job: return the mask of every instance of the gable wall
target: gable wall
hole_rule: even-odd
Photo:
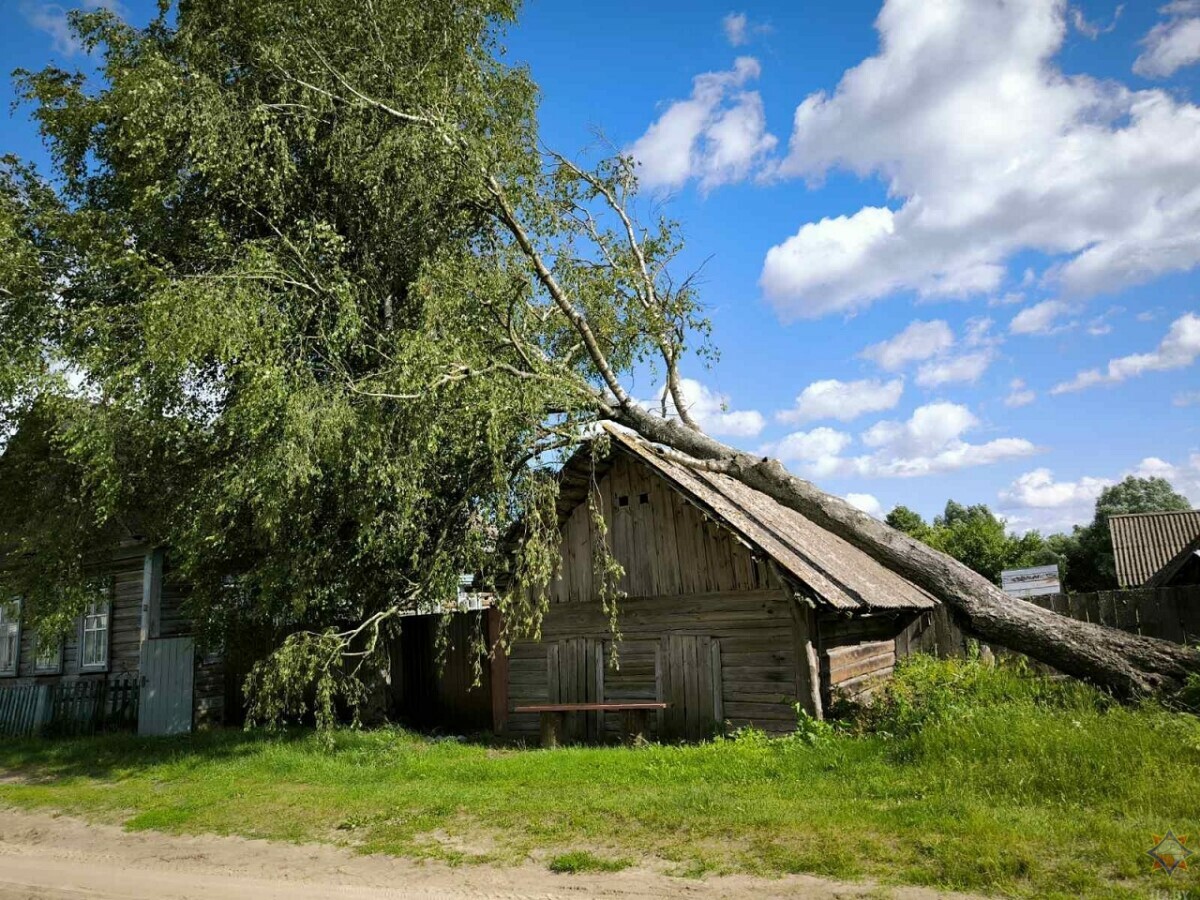
[[[617,587],[629,597],[676,596],[759,590],[770,586],[766,564],[753,559],[748,549],[721,526],[712,521],[653,472],[620,452],[595,491],[607,528],[607,543],[626,571]],[[586,501],[577,506],[564,525],[559,576],[550,585],[550,603],[585,602],[599,595],[594,583],[593,518]],[[627,498],[627,505],[621,506],[621,498]]]

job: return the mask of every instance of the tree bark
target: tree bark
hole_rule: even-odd
[[[1200,650],[1068,618],[1008,596],[983,577],[947,555],[916,540],[788,472],[779,461],[741,452],[677,422],[659,417],[629,403],[618,411],[615,420],[643,437],[701,462],[703,468],[725,474],[759,491],[861,549],[882,564],[929,592],[948,607],[963,630],[978,638],[1025,654],[1066,674],[1100,685],[1123,699],[1179,689],[1190,674],[1200,672]]]

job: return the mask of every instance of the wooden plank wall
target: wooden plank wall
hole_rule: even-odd
[[[898,644],[906,635],[916,616],[911,613],[852,618],[826,613],[818,616],[818,648],[821,670],[822,699],[826,709],[838,700],[861,701],[868,698],[872,692],[893,673],[898,653]]]
[[[604,701],[663,699],[663,690],[661,641],[664,635],[695,635],[719,642],[722,715],[734,728],[753,724],[770,732],[784,732],[795,728],[796,677],[793,622],[789,604],[794,603],[779,589],[627,599],[620,604],[619,624],[622,640],[617,644],[619,668],[612,668],[605,653]],[[509,708],[549,701],[547,647],[563,639],[590,638],[603,642],[611,640],[608,618],[597,601],[559,604],[550,608],[543,624],[542,642],[522,641],[514,645],[509,662]],[[508,722],[510,734],[533,738],[538,732],[538,716],[512,713]],[[613,715],[606,718],[605,732],[615,734],[619,728],[620,718]],[[652,735],[658,737],[658,724],[651,722]]]
[[[475,685],[475,656],[471,649],[480,633],[486,639],[485,610],[452,614],[446,623],[448,644],[442,667],[438,666],[436,641],[439,616],[413,616],[402,619],[400,634],[390,645],[392,661],[392,713],[418,727],[440,727],[466,732],[492,729],[491,669],[486,659],[482,660],[482,673],[479,685]]]
[[[596,492],[608,530],[608,544],[614,557],[622,563],[626,572],[617,587],[631,597],[676,596],[761,590],[773,584],[765,562],[755,560],[747,548],[736,540],[730,532],[708,518],[651,470],[619,454],[609,472],[599,481]],[[594,583],[593,520],[586,501],[577,506],[564,525],[559,576],[550,583],[550,603],[589,602],[599,595]]]

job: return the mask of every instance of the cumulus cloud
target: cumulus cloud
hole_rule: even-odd
[[[698,179],[704,190],[747,177],[759,162],[774,150],[778,140],[767,131],[765,113],[759,92],[744,89],[746,85],[759,77],[761,70],[757,60],[749,56],[738,58],[730,71],[704,73],[694,78],[691,98],[672,102],[666,110],[627,151],[640,162],[639,177],[644,185],[651,188],[677,188],[690,179]]]
[[[760,412],[753,410],[733,410],[728,395],[715,392],[695,379],[683,378],[680,382],[681,392],[688,411],[698,424],[707,432],[715,436],[734,437],[752,437],[758,435],[765,426],[765,418]],[[645,405],[661,411],[663,398],[666,387],[659,390],[658,403]],[[674,415],[672,404],[668,399],[667,406],[669,414]]]
[[[868,347],[859,355],[874,362],[886,371],[898,371],[910,363],[926,360],[938,355],[954,345],[955,339],[952,330],[944,320],[914,321],[892,338]]]
[[[1168,18],[1157,25],[1141,40],[1142,52],[1135,61],[1133,67],[1134,72],[1148,78],[1163,78],[1171,76],[1179,69],[1200,61],[1200,3],[1195,0],[1177,0],[1160,8],[1160,12]]]
[[[1009,331],[1015,335],[1049,335],[1061,329],[1060,320],[1071,312],[1071,306],[1062,300],[1047,300],[1021,310],[1010,322]]]
[[[857,310],[892,292],[911,292],[924,298],[996,293],[1005,282],[1008,260],[1019,251],[1034,250],[1059,260],[1045,278],[1069,296],[1115,290],[1171,272],[1194,268],[1200,256],[1200,107],[1160,90],[1131,90],[1117,82],[1063,73],[1054,61],[1067,34],[1067,4],[1061,0],[1005,2],[887,0],[876,22],[881,44],[878,53],[845,73],[834,93],[812,93],[797,107],[788,153],[776,173],[817,181],[833,168],[886,181],[890,201],[801,225],[795,234],[767,251],[760,280],[765,293],[785,319]]]
[[[808,385],[797,397],[793,409],[778,412],[776,418],[781,422],[794,424],[823,419],[833,419],[844,422],[852,420],[864,414],[892,409],[898,404],[903,392],[904,382],[901,377],[887,382],[879,380],[862,380],[845,382],[834,379],[821,380]]]
[[[1156,457],[1145,458],[1129,473],[1141,477],[1161,477],[1170,482],[1174,488],[1188,498],[1194,507],[1200,507],[1200,453],[1192,453],[1186,462],[1176,465]]]
[[[925,363],[918,370],[916,377],[917,385],[928,388],[933,388],[952,383],[975,383],[997,358],[995,349],[987,348],[982,350],[955,357],[940,359]]]
[[[764,447],[762,452],[776,455],[785,462],[795,463],[809,476],[915,477],[935,474],[1029,456],[1039,449],[1026,439],[1007,437],[981,443],[969,443],[963,436],[980,426],[978,420],[965,406],[939,402],[919,407],[904,421],[885,420],[877,423],[862,433],[859,439],[868,452],[851,456],[843,455],[854,439],[848,434],[827,427],[790,434],[777,444]]]
[[[776,444],[764,448],[763,452],[777,457],[785,463],[798,465],[805,473],[815,477],[829,476],[838,473],[845,461],[839,455],[854,441],[850,435],[828,427],[820,427],[807,432],[796,432],[789,434]]]
[[[1014,408],[1022,407],[1033,403],[1036,399],[1036,392],[1028,388],[1023,379],[1017,378],[1010,381],[1010,392],[1005,398],[1004,402],[1007,407]]]
[[[882,519],[884,514],[883,508],[879,500],[874,496],[868,493],[852,493],[847,494],[845,498],[850,504],[876,518]]]
[[[1062,530],[1088,521],[1093,517],[1095,501],[1102,490],[1114,482],[1103,478],[1083,477],[1075,481],[1057,481],[1049,468],[1039,468],[1021,475],[999,493],[1000,506],[1012,523],[1028,528],[1038,528],[1044,530]]]
[[[1134,354],[1110,360],[1105,370],[1093,369],[1081,372],[1073,379],[1056,385],[1050,392],[1055,395],[1082,390],[1094,386],[1116,384],[1148,372],[1183,368],[1192,364],[1200,354],[1200,315],[1188,313],[1173,322],[1166,336],[1155,350],[1148,353]]]

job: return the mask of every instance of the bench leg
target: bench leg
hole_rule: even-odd
[[[648,711],[643,709],[624,710],[623,718],[624,742],[629,745],[645,742],[648,731]]]
[[[546,749],[553,749],[559,746],[563,729],[564,714],[559,712],[540,712],[541,746]]]

